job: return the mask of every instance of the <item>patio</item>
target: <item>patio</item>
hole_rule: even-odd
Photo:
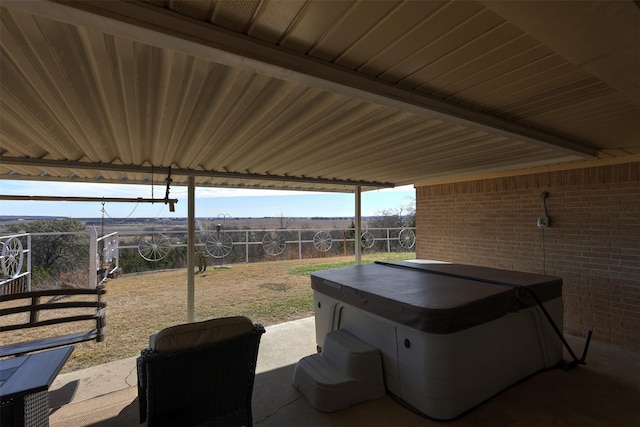
[[[517,2],[447,1],[439,2],[213,1],[4,1],[2,5],[2,102],[0,178],[10,181],[140,184],[149,189],[132,198],[110,197],[112,202],[163,203],[174,217],[176,188],[187,189],[177,209],[188,218],[187,317],[194,319],[196,188],[270,189],[353,193],[355,234],[361,236],[362,193],[406,185],[416,187],[416,256],[526,271],[541,271],[562,277],[566,284],[566,330],[579,334],[593,328],[596,340],[609,341],[638,351],[638,217],[640,147],[637,128],[640,110],[638,36],[640,9],[635,1]],[[571,420],[594,409],[621,416],[626,412],[584,399],[571,384],[557,412]],[[43,195],[1,194],[2,201],[106,201],[96,186],[77,199],[64,192]],[[255,396],[264,396],[263,378],[280,371],[262,365]],[[620,399],[607,396],[611,404],[622,405],[638,393],[626,386]],[[520,401],[511,420],[533,422],[538,415],[523,415]],[[593,368],[591,364],[568,375],[556,371],[553,378],[573,379]],[[603,368],[638,366],[604,357]],[[566,411],[566,396],[577,396],[572,411]],[[166,186],[164,198],[154,197],[154,187]],[[477,418],[496,398],[469,415]],[[596,342],[589,360],[597,360],[600,348]],[[550,402],[533,402],[532,408],[549,408]],[[282,364],[290,370],[298,355]],[[597,383],[595,397],[608,388]],[[318,415],[330,421],[343,414]],[[551,194],[550,212],[547,216],[546,197]],[[256,409],[256,420],[264,419],[264,414]]]
[[[640,353],[599,342],[595,336],[590,347],[586,365],[567,372],[558,368],[537,374],[506,390],[457,419],[446,424],[453,426],[631,426],[640,423],[640,409],[637,404],[640,396]],[[356,405],[340,412],[322,413],[314,410],[303,396],[291,386],[294,366],[299,359],[315,351],[314,318],[310,317],[268,327],[261,343],[253,402],[254,424],[258,426],[284,426],[297,425],[316,426],[339,425],[396,426],[439,425],[443,423],[422,417],[403,406],[390,396]],[[135,357],[104,365],[59,375],[50,390],[51,426],[138,426],[138,412],[135,361]],[[582,337],[566,336],[572,348],[581,350],[584,342]]]

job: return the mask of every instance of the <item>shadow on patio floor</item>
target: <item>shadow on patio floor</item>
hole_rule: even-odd
[[[536,374],[507,389],[458,418],[445,423],[453,427],[482,426],[640,426],[640,354],[593,340],[587,358],[587,364],[570,371],[554,369]],[[416,414],[389,396],[359,404],[338,412],[324,413],[314,410],[300,393],[291,386],[295,363],[302,357],[315,352],[315,339],[313,318],[268,327],[261,344],[253,401],[254,426],[282,426],[432,426],[445,424]],[[86,426],[108,427],[138,426],[137,387],[126,387],[91,398],[73,401],[53,411],[50,420],[51,427]],[[52,393],[52,407],[56,394],[71,392],[87,380],[69,377],[67,382],[60,383]],[[581,348],[584,339],[566,336],[573,348]],[[122,375],[131,375],[125,367]]]

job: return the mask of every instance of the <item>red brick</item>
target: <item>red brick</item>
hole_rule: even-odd
[[[628,164],[482,180],[473,182],[417,187],[417,257],[552,274],[564,278],[565,330],[585,333],[587,328],[597,327],[597,339],[640,350],[640,161]],[[536,227],[536,219],[544,214],[540,194],[548,190],[547,210],[552,222],[551,227],[543,232]]]

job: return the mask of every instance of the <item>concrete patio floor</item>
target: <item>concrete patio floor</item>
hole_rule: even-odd
[[[261,342],[253,399],[254,426],[432,426],[446,424],[452,426],[640,426],[640,353],[599,342],[595,336],[591,344],[586,364],[569,371],[554,369],[538,373],[491,398],[455,420],[444,422],[432,420],[413,412],[389,395],[382,398],[362,403],[338,412],[324,413],[314,410],[305,398],[291,385],[294,367],[299,359],[316,351],[314,317],[267,327]],[[138,426],[135,357],[103,365],[59,375],[50,389],[51,426],[69,427],[90,425],[99,426]],[[581,352],[584,341],[582,337],[567,336],[567,340],[577,353]]]

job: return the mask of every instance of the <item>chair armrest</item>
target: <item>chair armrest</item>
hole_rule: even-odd
[[[136,360],[137,372],[137,381],[139,409],[139,419],[141,424],[145,422],[147,418],[147,374],[146,359],[150,353],[155,353],[155,351],[148,349],[144,349]]]

